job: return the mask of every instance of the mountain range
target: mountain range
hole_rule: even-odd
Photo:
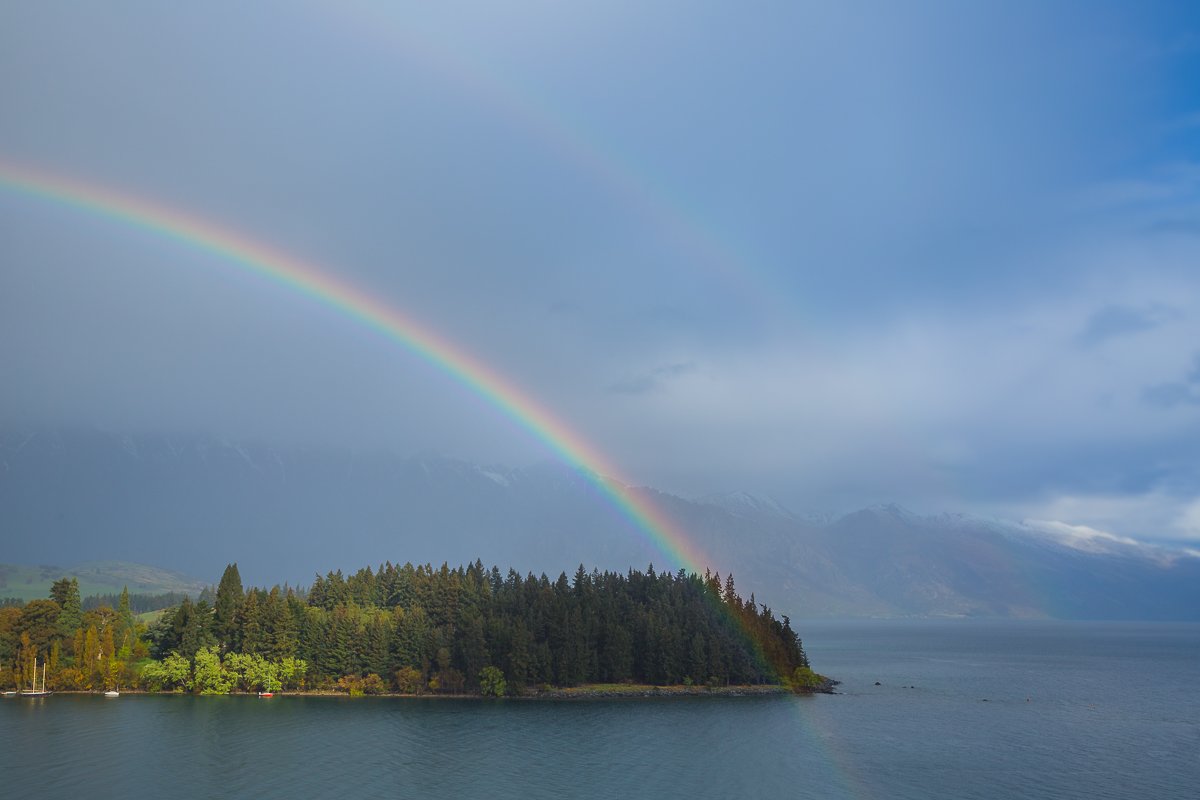
[[[243,578],[254,584],[309,583],[315,572],[391,562],[482,562],[553,575],[580,565],[602,569],[679,568],[577,468],[550,463],[521,468],[479,465],[440,456],[415,456],[267,445],[194,435],[134,435],[93,430],[6,431],[0,435],[0,561],[33,564],[110,560],[155,564],[214,583],[226,562],[238,561]],[[613,492],[641,495],[671,519],[709,560],[714,571],[733,573],[740,591],[793,618],[871,616],[952,616],[1126,619],[1200,619],[1200,558],[1191,552],[1146,544],[1080,528],[952,514],[920,515],[890,504],[837,515],[798,514],[767,498],[743,492],[696,498],[613,484]]]

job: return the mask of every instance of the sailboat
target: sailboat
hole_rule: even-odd
[[[40,691],[37,689],[36,670],[37,663],[35,658],[35,664],[33,680],[33,685],[31,689],[21,691],[21,696],[36,697],[42,697],[47,696],[52,693],[46,690],[46,670],[47,664],[43,661],[42,687]]]
[[[260,691],[257,695],[261,698],[272,698],[274,695],[274,685],[275,681],[269,675],[264,684],[264,691]]]

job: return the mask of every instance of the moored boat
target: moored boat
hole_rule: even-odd
[[[276,690],[280,688],[279,683],[271,673],[266,678],[263,686],[263,690],[258,693],[258,696],[262,698],[269,698],[273,697]]]
[[[46,669],[47,665],[43,661],[42,688],[38,691],[37,684],[37,676],[36,669],[37,663],[35,658],[35,663],[33,679],[33,684],[31,689],[21,691],[21,696],[32,697],[42,697],[47,696],[52,693],[46,690]]]

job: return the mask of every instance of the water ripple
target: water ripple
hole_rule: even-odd
[[[818,665],[845,680],[841,696],[608,700],[568,702],[366,698],[123,696],[117,700],[64,694],[41,700],[10,698],[0,701],[0,799],[169,796],[175,799],[229,797],[280,798],[585,798],[644,797],[932,798],[994,800],[1001,798],[1192,798],[1200,779],[1200,693],[1193,676],[1200,659],[1200,626],[1157,629],[1157,639],[1137,629],[1136,643],[1148,646],[1142,659],[1110,629],[1076,627],[1025,637],[1020,629],[911,628],[898,635],[893,627],[820,628],[805,639]]]

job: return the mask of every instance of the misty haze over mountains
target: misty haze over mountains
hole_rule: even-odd
[[[314,571],[407,561],[457,564],[479,558],[486,564],[556,574],[579,565],[620,570],[654,564],[658,570],[679,568],[577,470],[554,463],[522,468],[477,465],[437,456],[404,457],[391,454],[277,447],[198,436],[123,435],[89,430],[8,431],[0,434],[0,562],[33,564],[118,559],[171,568],[213,582],[227,561],[237,561],[246,580],[258,584],[310,582]],[[956,514],[921,516],[889,504],[831,517],[795,513],[770,500],[741,492],[690,500],[644,488],[616,487],[618,491],[654,494],[653,502],[674,520],[722,574],[732,570],[739,585],[779,613],[802,617],[920,615],[1178,619],[1200,619],[1200,558],[1193,553],[1143,544],[1069,526],[997,521]]]

